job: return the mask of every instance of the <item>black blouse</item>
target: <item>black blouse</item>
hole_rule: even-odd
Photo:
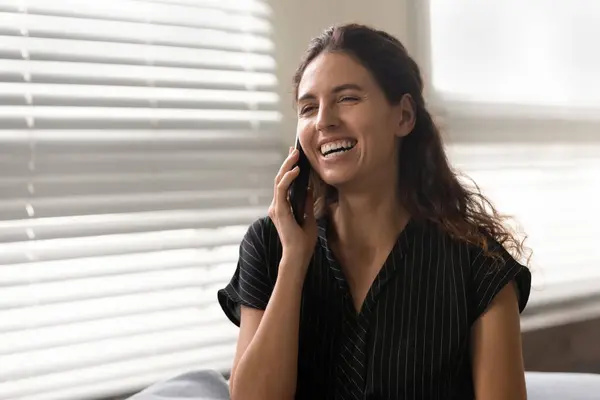
[[[481,249],[453,239],[431,222],[419,223],[412,219],[402,232],[370,289],[359,313],[355,310],[346,279],[327,242],[327,222],[323,218],[319,223],[319,237],[303,288],[300,322],[298,371],[296,399],[420,399],[474,399],[469,352],[470,328],[504,286],[514,280],[519,290],[519,309],[524,309],[530,293],[531,275],[528,269],[518,263],[497,242],[492,243],[504,256],[505,263],[484,255]],[[218,301],[229,319],[238,326],[240,322],[240,304],[264,310],[273,291],[282,249],[276,230],[271,220],[266,217],[253,222],[241,243],[238,266],[229,284],[218,292]]]

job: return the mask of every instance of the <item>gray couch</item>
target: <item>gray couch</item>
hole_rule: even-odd
[[[127,400],[224,400],[229,399],[227,382],[222,375],[214,371],[196,371],[183,374],[153,385]],[[590,374],[529,372],[526,374],[528,393],[528,400],[600,400],[600,375]]]

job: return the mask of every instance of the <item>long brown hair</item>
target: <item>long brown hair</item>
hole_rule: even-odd
[[[523,258],[524,249],[523,242],[504,222],[509,218],[499,214],[493,205],[481,192],[477,185],[468,186],[460,182],[457,174],[449,165],[440,133],[425,105],[423,94],[423,82],[419,68],[399,40],[385,32],[357,24],[348,24],[329,28],[312,40],[294,76],[293,82],[296,100],[298,95],[298,85],[307,66],[322,52],[340,52],[350,55],[368,69],[384,93],[390,104],[396,104],[408,93],[414,101],[416,120],[413,131],[399,142],[399,186],[403,204],[414,219],[433,221],[452,237],[480,247],[489,255],[499,255],[489,250],[489,237],[499,243],[517,259]],[[323,213],[328,203],[336,199],[335,189],[319,185],[320,178],[312,177],[315,194],[315,211],[318,215]]]

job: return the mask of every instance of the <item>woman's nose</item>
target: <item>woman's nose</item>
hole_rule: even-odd
[[[321,106],[318,113],[317,117],[316,126],[317,130],[321,131],[325,131],[333,129],[339,125],[339,118],[335,109],[335,107],[327,106]]]

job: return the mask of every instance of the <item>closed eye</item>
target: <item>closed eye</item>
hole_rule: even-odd
[[[359,99],[359,98],[351,96],[342,96],[339,101],[342,102],[354,101],[358,101]]]
[[[302,116],[307,114],[315,110],[317,107],[313,105],[304,105],[300,110],[298,114]],[[340,103],[355,102],[361,100],[357,97],[353,96],[344,96],[340,98],[339,98],[338,102]]]
[[[312,111],[317,108],[313,105],[306,105],[300,109],[300,115],[304,115],[311,112]]]

